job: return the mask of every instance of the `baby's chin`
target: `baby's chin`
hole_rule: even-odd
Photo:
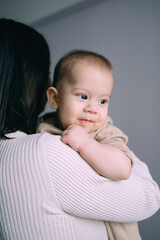
[[[98,126],[91,126],[93,127],[86,126],[86,128],[85,128],[88,134],[94,133],[95,132],[100,129],[100,128],[104,126],[104,123]]]
[[[89,134],[94,132],[98,130],[100,128],[86,128],[88,127],[85,128],[87,133]]]

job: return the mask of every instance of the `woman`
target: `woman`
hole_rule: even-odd
[[[153,180],[146,165],[142,162],[133,154],[134,164],[132,174],[128,180],[116,182],[105,178],[97,174],[79,155],[66,145],[62,143],[59,136],[53,136],[47,133],[35,134],[37,118],[45,106],[46,100],[45,92],[49,84],[49,53],[48,46],[43,36],[31,28],[20,23],[11,20],[1,19],[0,22],[0,137],[0,227],[0,239],[25,240],[53,240],[72,239],[80,240],[84,239],[89,240],[108,240],[106,229],[103,221],[130,222],[140,221],[149,217],[155,213],[159,208],[160,204],[160,194],[158,186]]]

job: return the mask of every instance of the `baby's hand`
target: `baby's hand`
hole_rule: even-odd
[[[63,143],[67,144],[73,149],[78,152],[79,152],[80,148],[84,146],[85,146],[85,144],[89,138],[89,136],[85,129],[80,126],[76,125],[71,125],[64,131],[63,131],[61,140],[62,140]]]

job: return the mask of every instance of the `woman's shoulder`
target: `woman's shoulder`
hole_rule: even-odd
[[[61,143],[60,136],[61,135],[52,135],[48,133],[39,133],[27,135],[26,133],[19,131],[15,131],[17,132],[10,133],[5,136],[8,138],[2,139],[1,140],[1,144],[10,147],[8,148],[13,147],[15,146],[20,152],[23,147],[25,152],[27,148],[29,148],[33,151],[34,149],[38,148],[42,149],[42,145],[44,150],[46,144],[47,145],[53,145]]]

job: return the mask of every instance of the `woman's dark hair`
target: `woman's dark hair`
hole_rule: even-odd
[[[0,19],[0,137],[3,137],[7,133],[19,130],[23,131],[29,134],[35,133],[37,118],[39,114],[43,109],[46,103],[45,92],[48,84],[49,74],[50,57],[48,44],[42,35],[32,28],[24,24],[8,19]]]

